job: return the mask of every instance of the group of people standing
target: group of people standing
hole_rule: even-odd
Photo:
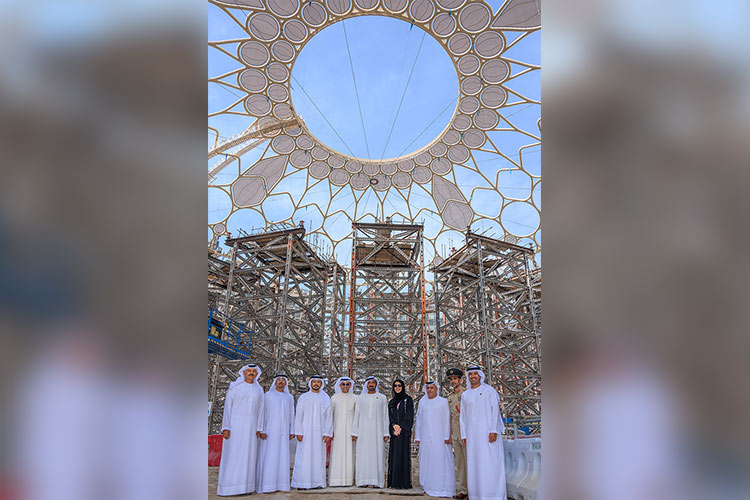
[[[484,375],[479,367],[468,368],[469,388],[462,388],[463,373],[455,368],[448,370],[447,375],[453,391],[447,399],[438,396],[439,385],[430,380],[423,386],[424,394],[417,404],[416,419],[414,400],[407,394],[404,380],[396,379],[392,386],[393,394],[390,400],[380,392],[378,378],[367,377],[360,395],[354,393],[354,381],[347,377],[338,378],[334,386],[334,395],[330,397],[323,391],[325,383],[321,376],[312,376],[308,382],[308,390],[298,398],[296,409],[285,375],[276,375],[269,390],[265,394],[258,381],[262,371],[256,364],[242,366],[236,380],[230,384],[226,395],[222,427],[224,442],[218,480],[218,495],[231,495],[317,488],[332,486],[385,487],[400,489],[411,489],[411,442],[419,442],[419,482],[426,494],[431,496],[478,500],[505,500],[505,476],[501,434],[504,428],[500,412],[500,399],[495,389],[484,383]],[[289,476],[290,453],[289,442],[292,438],[297,440],[291,481]],[[331,444],[328,478],[326,482],[326,449]],[[390,440],[386,474],[385,447]]]

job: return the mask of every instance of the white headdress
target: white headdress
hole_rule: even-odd
[[[262,373],[261,369],[258,365],[254,364],[248,364],[240,368],[238,372],[238,378],[234,381],[230,383],[229,389],[239,384],[244,382],[244,370],[249,368],[253,368],[257,370],[257,375],[252,385],[256,386],[262,390],[262,388],[258,381]]]
[[[485,383],[485,375],[480,366],[474,366],[472,367],[467,368],[466,372],[467,378],[468,380],[468,376],[469,372],[476,371],[479,373],[480,377],[480,385]],[[470,383],[468,389],[471,389]]]
[[[314,375],[309,379],[308,384],[308,388],[311,392],[312,391],[311,384],[312,380],[316,379],[320,380],[322,384],[320,390],[322,391],[325,387],[326,383],[322,376],[318,375]]]
[[[430,380],[426,382],[423,387],[423,392],[426,397],[427,395],[426,390],[427,386],[431,384],[436,386],[438,389],[438,395],[435,397],[439,396],[439,387],[436,382],[432,381],[434,380]]]
[[[293,402],[293,398],[290,393],[288,387],[289,387],[288,382],[284,387],[284,391],[280,393],[275,389],[276,380],[280,378],[284,378],[288,381],[286,375],[281,374],[277,374],[274,378],[271,386],[264,396],[266,398],[281,398],[283,402],[283,400],[288,396]],[[280,406],[281,412],[277,417],[284,419],[286,412],[286,403],[282,403]]]
[[[334,388],[335,394],[342,392],[340,385],[341,381],[350,381],[352,386],[350,390],[353,395],[354,391],[354,382],[351,378],[347,377],[339,377],[335,383]]]
[[[279,393],[276,389],[276,383],[277,379],[282,378],[287,379],[287,383],[284,387],[283,393],[291,395],[289,391],[289,387],[287,375],[279,374],[275,376],[269,389],[269,392],[273,391]]]
[[[373,380],[375,380],[376,384],[375,393],[380,393],[379,388],[379,381],[376,377],[372,376],[370,376],[366,378],[364,382],[361,390],[360,395],[367,394],[368,394],[367,385],[368,381]]]

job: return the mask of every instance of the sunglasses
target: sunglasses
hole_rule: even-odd
[[[403,387],[403,385],[399,384],[394,384],[394,387]]]
[[[352,385],[348,382],[341,382],[340,385],[343,386],[349,386]]]

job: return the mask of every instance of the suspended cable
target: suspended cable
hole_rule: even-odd
[[[386,150],[390,140],[396,122],[411,79],[426,35],[426,32],[423,32],[422,38],[409,74],[406,85],[403,92],[393,121],[390,130],[388,134],[386,143],[381,154],[381,161],[383,158]]]
[[[411,147],[413,143],[427,131],[448,108],[458,99],[454,97],[435,117],[398,155],[400,157]]]
[[[404,81],[404,76],[406,72],[407,62],[408,48],[412,33],[411,27],[408,31],[408,33],[403,45],[402,51],[403,57],[400,66],[399,75],[397,80],[400,84],[400,82]],[[394,93],[391,108],[392,120],[395,116],[397,94]]]
[[[240,99],[244,99],[243,97],[230,90],[227,87],[228,84],[224,83],[226,82],[217,81],[213,81],[215,82],[208,82],[218,85],[219,88],[221,88],[230,93],[236,97]]]
[[[335,128],[327,118],[304,88],[297,80],[292,73],[291,77],[300,88],[305,95],[315,108],[320,114],[332,130],[345,146],[352,156],[356,156],[348,145],[336,130]]]
[[[506,115],[501,115],[505,118],[512,116],[528,108],[533,105],[535,105],[535,103],[529,103],[517,110],[513,111],[513,112]],[[504,106],[507,107],[509,106]]]
[[[368,158],[368,160],[371,159],[371,156],[369,148],[361,104],[358,92],[358,89],[355,76],[349,42],[345,25],[345,21],[342,21],[342,26],[344,34],[348,55],[350,66],[358,107],[362,129]]]

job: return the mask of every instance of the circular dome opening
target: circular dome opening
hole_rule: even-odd
[[[445,49],[430,35],[410,23],[383,16],[363,16],[335,23],[314,36],[303,48],[293,67],[291,83],[291,96],[296,112],[303,117],[308,130],[325,145],[341,153],[363,159],[380,160],[398,157],[422,149],[442,133],[454,115],[458,93],[458,79],[454,65]]]

